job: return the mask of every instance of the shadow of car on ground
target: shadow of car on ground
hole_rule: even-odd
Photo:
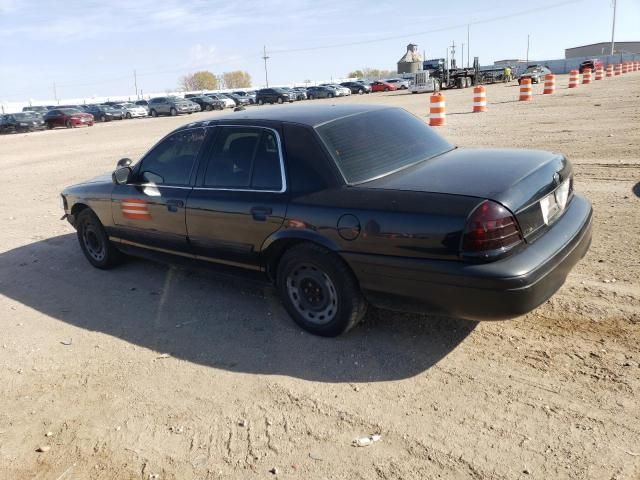
[[[197,266],[189,267],[163,264],[132,258],[114,270],[102,271],[91,267],[83,257],[74,234],[68,234],[26,245],[0,254],[0,294],[49,316],[80,328],[99,332],[191,362],[236,372],[282,375],[323,382],[370,382],[403,379],[422,373],[442,359],[467,337],[476,326],[475,322],[371,309],[365,318],[365,322],[344,336],[332,339],[313,336],[303,331],[293,322],[279,303],[274,288],[265,281]]]

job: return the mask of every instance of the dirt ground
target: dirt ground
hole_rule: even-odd
[[[161,136],[181,124],[210,115],[124,121],[87,128],[0,137],[0,224],[0,478],[14,480],[292,478],[315,479],[486,479],[640,479],[640,146],[640,71],[567,90],[567,78],[560,75],[555,96],[536,95],[532,103],[517,102],[518,84],[488,86],[488,113],[471,115],[472,90],[446,92],[449,125],[438,130],[458,146],[538,148],[562,152],[575,163],[576,189],[591,198],[595,211],[594,244],[555,297],[529,315],[506,322],[482,323],[371,310],[364,324],[339,339],[322,339],[301,332],[287,316],[271,288],[253,280],[207,271],[134,260],[111,272],[94,270],[82,256],[72,228],[60,218],[59,193],[65,186],[113,169],[119,157],[137,158]],[[398,105],[426,118],[429,95],[381,94],[334,100]],[[364,449],[351,446],[353,438],[380,433],[382,440]]]

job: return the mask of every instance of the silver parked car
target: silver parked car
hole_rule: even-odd
[[[154,117],[161,115],[168,115],[175,116],[179,114],[189,114],[201,111],[201,107],[197,104],[189,100],[183,98],[172,96],[166,97],[157,97],[150,99],[148,104],[149,108],[149,114]]]

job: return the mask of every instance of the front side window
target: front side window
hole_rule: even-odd
[[[282,177],[279,147],[275,132],[263,128],[247,127],[221,127],[216,137],[205,173],[204,183],[205,187],[278,191],[282,189]]]
[[[188,185],[192,169],[205,137],[205,130],[200,128],[173,133],[150,151],[143,159],[139,172],[139,176],[142,183],[153,183],[159,185]]]

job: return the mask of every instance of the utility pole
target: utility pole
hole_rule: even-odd
[[[451,50],[451,68],[456,68],[455,55],[455,41],[452,41]]]
[[[134,68],[133,73],[134,79],[134,83],[136,95],[136,99],[139,99],[138,93],[137,78],[136,71]]]
[[[468,23],[467,28],[467,68],[469,68],[470,62],[469,63],[470,47],[470,26]]]
[[[528,34],[527,37],[527,42],[526,59],[526,63],[528,67],[529,58],[530,40],[530,34]]]
[[[60,103],[58,101],[57,93],[56,84],[57,83],[53,82],[53,89],[54,97],[56,104]]]
[[[613,18],[612,25],[611,46],[611,50],[610,54],[614,56],[614,48],[615,44],[614,39],[615,30],[616,12],[616,0],[612,0],[613,2]]]
[[[461,47],[461,67],[464,67],[464,48],[465,44],[466,43],[462,42]]]
[[[263,56],[265,72],[265,79],[266,87],[268,87],[268,76],[267,61],[270,57],[266,55],[266,46],[263,46]]]

